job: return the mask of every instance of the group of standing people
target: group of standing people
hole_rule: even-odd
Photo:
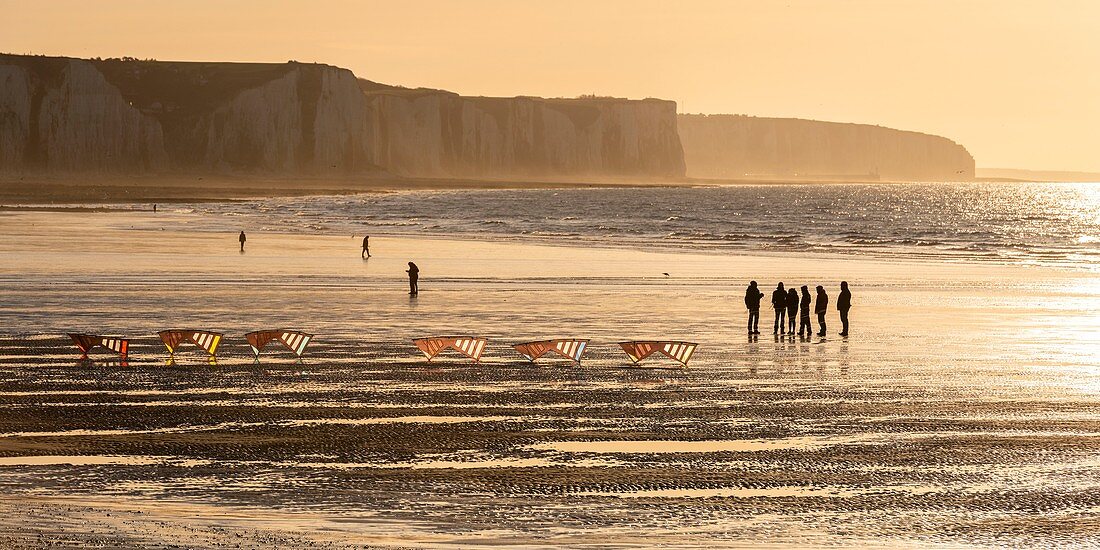
[[[828,309],[829,297],[823,286],[816,286],[816,298],[810,296],[808,285],[801,286],[801,297],[795,288],[785,289],[784,283],[779,282],[771,297],[771,303],[775,312],[775,319],[773,334],[795,334],[795,317],[799,313],[798,336],[813,336],[813,331],[810,314],[811,303],[818,320],[819,330],[817,335],[824,337],[827,331],[826,316]],[[761,302],[765,295],[759,289],[756,281],[751,281],[746,290],[745,305],[749,312],[748,325],[748,334],[753,335],[760,334],[758,328]],[[843,327],[840,336],[848,336],[849,325],[848,314],[851,307],[851,294],[846,281],[841,283],[841,290],[837,300],[837,307]]]

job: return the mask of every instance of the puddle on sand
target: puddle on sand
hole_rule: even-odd
[[[1022,430],[964,432],[948,431],[905,433],[865,433],[848,435],[808,436],[770,439],[718,440],[619,440],[597,441],[554,441],[532,445],[526,448],[533,450],[569,453],[630,454],[752,452],[787,450],[811,451],[833,446],[850,445],[885,445],[933,439],[989,438],[1075,438],[1100,437],[1100,433],[1075,431]]]
[[[7,466],[39,466],[62,465],[82,466],[87,465],[148,465],[161,463],[164,459],[148,456],[123,456],[101,455],[88,455],[82,456],[76,455],[70,456],[48,455],[46,456],[34,456],[0,457],[0,467]]]
[[[706,489],[646,489],[634,491],[577,491],[568,494],[579,496],[602,496],[624,498],[662,498],[679,499],[702,498],[783,498],[788,497],[811,498],[845,498],[857,495],[855,491],[837,488],[812,488],[788,486],[767,488],[739,488],[735,487]]]
[[[707,453],[730,452],[752,452],[794,449],[804,450],[848,443],[853,443],[852,438],[797,437],[771,440],[760,439],[682,441],[672,440],[629,440],[607,441],[561,441],[536,444],[527,448],[535,450],[575,453],[643,454],[650,453]]]
[[[407,461],[381,461],[373,463],[353,462],[268,462],[264,464],[280,467],[327,469],[478,469],[539,468],[537,467],[565,466],[579,468],[589,468],[606,467],[622,465],[622,462],[605,460],[580,460],[560,461],[543,458],[499,457],[498,458],[450,459],[443,458]]]
[[[531,420],[531,418],[512,416],[404,416],[400,417],[384,417],[351,419],[341,418],[327,418],[292,420],[284,422],[285,425],[294,426],[319,425],[362,425],[408,423],[443,424],[461,423],[492,422]]]

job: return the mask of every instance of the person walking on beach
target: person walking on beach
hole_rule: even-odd
[[[240,251],[244,252],[245,243],[247,239],[246,238],[245,232],[242,230],[239,235]]]
[[[795,331],[796,321],[796,317],[799,306],[799,298],[797,290],[791,287],[788,291],[786,303],[787,311],[788,333],[793,337]]]
[[[810,317],[810,313],[811,297],[808,291],[808,286],[804,284],[801,288],[800,315],[799,329],[798,333],[800,337],[804,335],[808,337],[813,335],[812,327]]]
[[[369,258],[371,255],[369,249],[369,236],[364,236],[362,243],[362,250],[361,257]]]
[[[847,281],[841,281],[841,291],[837,300],[837,308],[839,312],[842,324],[842,330],[839,335],[847,338],[849,330],[848,313],[851,308],[851,294]]]
[[[773,291],[771,301],[775,314],[775,321],[773,327],[773,334],[783,334],[785,329],[784,318],[786,307],[787,294],[784,288],[784,284],[779,282],[775,291]]]
[[[828,297],[823,286],[818,285],[816,288],[817,294],[815,302],[815,312],[817,315],[820,328],[818,335],[824,337],[827,331],[826,326],[826,316],[828,305]]]
[[[413,296],[418,295],[418,278],[419,270],[415,263],[411,262],[408,262],[409,269],[407,271],[409,278],[410,291],[409,294]]]
[[[760,303],[764,295],[759,289],[756,281],[751,281],[746,290],[745,299],[745,305],[749,312],[748,325],[748,335],[759,334],[758,326],[759,322],[759,315]]]

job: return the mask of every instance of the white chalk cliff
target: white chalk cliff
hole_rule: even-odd
[[[445,91],[384,89],[367,92],[373,162],[398,174],[425,177],[455,176],[476,177],[567,175],[594,175],[681,176],[685,170],[676,125],[675,103],[661,100],[630,101],[618,99],[568,99],[463,97]]]
[[[81,60],[52,59],[36,72],[25,66],[0,63],[0,169],[40,169],[55,172],[105,171],[138,172],[160,170],[168,166],[160,124],[131,106],[94,66]]]
[[[294,176],[380,172],[419,177],[548,177],[578,175],[668,177],[683,176],[683,159],[676,128],[675,103],[660,100],[499,98],[466,98],[438,90],[409,90],[376,85],[366,91],[350,71],[325,65],[293,63],[277,64],[181,63],[129,60],[85,60],[31,56],[0,56],[0,172],[66,172],[141,173],[179,172],[258,173]]]

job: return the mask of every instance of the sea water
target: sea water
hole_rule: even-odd
[[[228,203],[185,204],[177,209],[220,216],[204,216],[206,229],[223,230],[229,225],[252,230],[352,234],[503,238],[612,246],[754,252],[813,252],[1044,265],[1091,269],[1100,258],[1100,185],[1084,183],[913,183],[909,184],[808,184],[570,189],[416,191],[342,196],[277,198]]]

